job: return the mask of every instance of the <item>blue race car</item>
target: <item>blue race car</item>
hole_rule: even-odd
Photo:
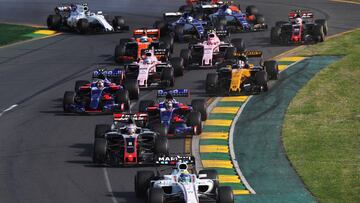
[[[244,12],[240,10],[237,6],[225,4],[221,6],[217,12],[208,16],[211,23],[218,29],[225,29],[231,32],[242,32],[261,31],[267,29],[267,24],[265,23],[265,19],[262,15],[258,13],[258,9],[254,6],[250,6],[246,7],[246,11]]]
[[[199,39],[197,40],[203,39],[206,35],[206,31],[211,28],[209,23],[205,21],[194,18],[188,13],[174,12],[172,13],[165,13],[163,21],[156,21],[154,25],[155,28],[160,29],[162,34],[170,34],[174,35],[175,39],[182,42],[188,39]]]
[[[139,88],[135,80],[124,80],[123,72],[118,69],[108,71],[101,69],[93,72],[93,82],[82,80],[76,81],[75,86],[75,91],[66,91],[63,98],[63,106],[64,112],[84,113],[95,112],[121,112],[129,110],[130,106],[130,99],[137,99],[139,94]]]
[[[173,90],[158,90],[157,95],[159,97],[165,97],[164,101],[157,104],[151,100],[146,100],[140,101],[139,106],[139,111],[148,113],[149,118],[147,126],[162,135],[177,136],[193,135],[197,135],[201,134],[202,130],[202,121],[205,121],[207,118],[206,103],[203,99],[196,99],[192,100],[191,105],[186,105],[175,100],[174,97],[187,97],[190,95],[189,90],[185,89],[177,89]]]

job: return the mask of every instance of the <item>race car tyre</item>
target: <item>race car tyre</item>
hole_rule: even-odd
[[[135,189],[136,197],[145,197],[147,193],[148,188],[150,185],[151,180],[155,177],[155,175],[153,171],[137,171],[137,173],[135,177]]]
[[[161,79],[162,83],[166,86],[169,87],[173,87],[175,82],[174,75],[174,70],[171,66],[171,68],[165,68],[162,70]]]
[[[141,100],[139,103],[139,112],[147,112],[147,108],[150,106],[154,106],[155,104],[156,103],[152,100]]]
[[[203,20],[204,18],[204,13],[200,11],[197,12],[193,14],[193,15],[195,19],[199,20]]]
[[[105,133],[109,132],[110,130],[111,132],[111,125],[105,124],[97,124],[95,128],[95,138],[103,138],[105,137]]]
[[[270,37],[271,43],[276,44],[274,43],[278,43],[280,42],[281,28],[282,27],[276,26],[274,27],[272,27],[271,30],[271,35]]]
[[[165,156],[169,154],[169,146],[167,137],[163,136],[157,136],[156,140],[155,141],[155,152],[157,156]]]
[[[188,113],[187,121],[187,125],[193,127],[193,135],[200,135],[202,132],[202,128],[201,113],[196,111],[195,111]]]
[[[215,193],[218,187],[219,187],[219,183],[218,172],[216,170],[212,169],[203,169],[205,170],[200,170],[198,174],[199,174],[199,179],[212,179],[214,182],[214,187],[213,192]],[[200,178],[200,174],[206,174],[206,177],[204,177]]]
[[[183,60],[184,65],[187,69],[189,66],[189,64],[191,60],[191,50],[187,49],[182,49],[180,52],[180,56]]]
[[[217,203],[234,203],[234,197],[232,188],[229,186],[221,186],[218,188],[217,195]]]
[[[130,100],[137,99],[139,98],[139,94],[140,92],[138,84],[136,80],[127,79],[126,81],[125,79],[125,83],[124,86],[127,91],[128,91]]]
[[[116,30],[120,30],[121,28],[121,27],[125,26],[125,19],[121,16],[115,16],[112,22],[113,28]]]
[[[255,77],[255,83],[263,88],[264,91],[267,91],[268,89],[267,82],[267,78],[268,78],[267,74],[265,70],[260,71],[256,72]]]
[[[75,97],[75,93],[71,91],[67,91],[64,93],[63,102],[63,108],[64,112],[71,112],[71,109],[69,107],[75,103],[74,99]]]
[[[49,15],[47,19],[47,25],[49,29],[54,30],[59,30],[61,27],[62,22],[60,21],[62,21],[62,17],[59,15]]]
[[[121,112],[122,111],[128,111],[130,108],[130,101],[129,94],[128,90],[124,89],[122,89],[118,91],[115,96],[115,103],[120,105],[123,104],[124,104],[123,109],[117,109]]]
[[[314,30],[315,40],[316,38],[317,42],[324,42],[325,40],[325,35],[323,31],[323,26],[318,24],[319,25],[315,25]]]
[[[119,59],[120,56],[124,56],[126,52],[126,45],[123,43],[121,43],[115,47],[115,51],[114,55],[116,63],[117,62],[122,62]]]
[[[165,42],[163,43],[167,44],[168,50],[169,48],[170,53],[173,53],[174,41],[174,40],[173,36],[168,34],[169,35],[166,35],[160,38],[160,41]]]
[[[187,11],[188,12],[192,11],[192,7],[188,5],[184,5],[180,7],[179,7],[178,11],[181,12],[183,12]]]
[[[225,16],[219,16],[215,19],[217,19],[216,26],[217,29],[220,30],[224,30],[224,28],[227,24],[227,20]]]
[[[244,40],[241,38],[235,38],[231,40],[231,45],[232,43],[235,48],[236,46],[236,51],[240,51],[241,52],[245,51],[246,47]]]
[[[218,78],[218,74],[216,73],[208,73],[206,79],[206,85],[205,83],[206,93],[209,94],[216,94],[217,88]]]
[[[158,133],[160,137],[161,136],[167,136],[168,132],[168,129],[166,127],[159,123],[157,123],[150,127],[153,131]]]
[[[119,44],[125,44],[132,41],[130,40],[132,39],[126,38],[122,38],[119,40]]]
[[[153,26],[155,28],[160,30],[161,37],[162,36],[164,36],[168,34],[168,29],[166,23],[167,22],[161,21],[156,21]]]
[[[77,27],[78,31],[82,34],[87,34],[90,30],[90,25],[87,19],[79,19],[77,23]]]
[[[93,151],[93,162],[99,164],[104,164],[106,162],[107,140],[103,138],[96,138],[94,142]]]
[[[75,82],[75,85],[74,90],[77,94],[79,91],[81,86],[83,86],[90,83],[89,81],[85,80],[79,80]]]
[[[176,77],[183,76],[184,66],[184,62],[183,58],[177,57],[173,58],[172,59],[171,57],[170,62],[174,70],[174,76]]]
[[[255,20],[256,24],[264,24],[265,23],[265,19],[263,15],[258,14],[255,16]]]
[[[194,99],[193,101],[192,99],[191,105],[193,109],[193,111],[195,111],[200,112],[201,116],[201,120],[204,121],[208,120],[207,119],[207,107],[206,103],[204,99]]]
[[[247,15],[257,15],[258,14],[258,10],[256,6],[252,5],[246,7],[246,11]]]
[[[273,60],[269,61],[265,61],[264,64],[265,69],[267,73],[269,81],[270,80],[277,80],[279,76],[279,72],[278,65],[277,61]]]
[[[281,27],[283,25],[289,23],[286,21],[278,21],[275,23],[275,27]]]
[[[233,59],[235,54],[237,50],[236,47],[228,47],[225,52],[225,59]],[[239,51],[241,51],[240,49]]]
[[[176,37],[179,42],[182,42],[183,41],[184,27],[183,25],[177,24],[175,27],[175,31],[174,29],[175,35]]]
[[[164,203],[164,192],[162,188],[151,188],[149,191],[148,203]]]
[[[323,32],[325,36],[328,34],[328,27],[327,20],[325,19],[317,19],[316,21],[315,19],[315,24],[318,24],[323,26]]]

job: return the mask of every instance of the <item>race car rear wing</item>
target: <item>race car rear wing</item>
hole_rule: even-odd
[[[249,51],[244,51],[240,52],[242,51],[235,52],[234,56],[237,57],[245,55],[246,56],[249,58],[257,58],[262,57],[263,53],[262,51],[254,50],[247,50]]]
[[[92,77],[95,78],[97,78],[102,75],[108,78],[115,78],[122,77],[125,73],[125,71],[118,69],[114,69],[112,70],[97,70],[93,71]]]
[[[162,97],[166,97],[167,94],[171,94],[174,97],[189,97],[190,95],[190,91],[187,89],[175,89],[171,90],[158,90],[157,92],[157,96],[158,98]]]
[[[310,19],[314,18],[314,16],[313,12],[306,10],[294,10],[290,12],[289,12],[288,16],[290,20],[292,20],[298,17],[301,17],[303,19]]]
[[[146,121],[148,119],[148,115],[143,113],[134,113],[136,114],[130,113],[113,113],[114,121],[122,122],[123,123],[127,123],[131,121],[137,122],[140,121]]]
[[[163,16],[164,21],[168,23],[174,22],[178,20],[183,14],[182,12],[166,12],[168,13],[164,13]]]
[[[195,158],[192,156],[182,156],[179,155],[175,156],[167,156],[157,157],[156,161],[155,162],[156,164],[165,165],[175,165],[179,162],[184,163],[188,165],[191,164],[195,164]]]
[[[148,37],[155,39],[159,39],[160,37],[160,30],[158,29],[153,29],[144,28],[140,29],[137,29],[133,31],[133,37],[135,38],[139,38],[145,35]]]

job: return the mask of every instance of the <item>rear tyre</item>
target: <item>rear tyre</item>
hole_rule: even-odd
[[[256,24],[261,24],[261,25],[265,23],[265,17],[262,15],[258,14],[255,16],[255,20]]]
[[[273,60],[269,61],[265,61],[264,64],[265,69],[267,73],[269,81],[270,80],[277,80],[279,76],[279,72],[278,65],[277,61]]]
[[[323,26],[323,32],[325,36],[328,34],[328,27],[327,20],[325,19],[317,19],[316,21],[315,19],[315,24],[318,24]]]
[[[77,23],[77,27],[78,31],[82,34],[87,34],[90,30],[90,25],[87,19],[79,19]]]
[[[192,126],[193,128],[193,135],[200,135],[202,132],[202,128],[201,113],[196,111],[195,111],[188,113],[187,124],[188,126]]]
[[[162,137],[167,136],[168,132],[168,129],[166,127],[159,123],[155,124],[153,127],[152,125],[152,130],[157,133],[158,133],[160,137]]]
[[[164,203],[164,192],[162,188],[152,188],[149,190],[149,194],[148,203]]]
[[[217,203],[234,203],[234,197],[232,189],[230,186],[221,186],[218,188],[217,197]]]
[[[289,23],[286,21],[278,21],[275,23],[275,27],[281,27],[283,25]]]
[[[267,91],[268,90],[267,81],[267,75],[266,71],[262,70],[264,71],[260,71],[256,72],[255,77],[255,83],[263,88],[263,91]]]
[[[171,64],[174,69],[174,76],[176,77],[183,76],[184,67],[184,63],[183,58],[177,57],[173,58],[171,58],[170,61]]]
[[[83,86],[90,83],[89,81],[85,80],[79,80],[75,82],[75,85],[74,90],[77,94],[79,91],[81,86]]]
[[[113,20],[112,24],[115,30],[120,30],[124,25],[125,27],[125,19],[121,16],[115,16]]]
[[[204,99],[194,99],[193,101],[192,99],[191,105],[193,109],[193,111],[195,111],[200,112],[201,116],[201,120],[204,121],[208,120],[207,119],[207,107],[206,103]]]
[[[225,59],[233,59],[235,56],[236,50],[237,52],[236,47],[228,47],[225,52]]]
[[[257,15],[258,14],[258,10],[256,6],[252,5],[248,6],[246,8],[246,13],[249,15]]]
[[[71,112],[71,105],[74,105],[75,103],[75,93],[71,91],[67,91],[64,93],[63,102],[63,108],[64,112]]]
[[[61,27],[62,19],[60,15],[49,15],[47,19],[47,25],[49,29],[54,30],[59,30]]]
[[[208,75],[207,73],[206,81],[206,85],[205,83],[206,89],[206,93],[209,94],[216,94],[217,90],[218,76],[218,74],[216,73],[209,73]]]
[[[111,126],[107,124],[97,124],[95,128],[95,138],[103,138],[105,137],[105,133],[110,132],[111,130]]]
[[[138,171],[135,177],[135,189],[136,197],[145,197],[147,193],[148,188],[150,187],[150,183],[151,181],[155,176],[154,172],[152,171]]]
[[[163,84],[167,87],[173,87],[175,82],[174,75],[174,70],[171,66],[171,68],[164,68],[161,75],[161,80]]]
[[[168,141],[167,137],[163,136],[157,136],[156,140],[155,141],[155,152],[157,156],[165,156],[169,154],[169,148]]]
[[[273,27],[271,29],[271,37],[270,35],[271,42],[272,44],[279,43],[280,43],[281,27],[277,26]]]
[[[120,44],[116,46],[114,55],[116,63],[117,62],[122,62],[119,59],[120,56],[125,56],[126,54],[126,44],[124,43],[120,43]]]
[[[119,90],[115,96],[115,103],[119,105],[124,105],[123,108],[118,109],[118,111],[129,111],[130,107],[130,101],[129,94],[128,90],[122,89],[120,90]]]
[[[189,66],[189,64],[191,60],[191,51],[188,49],[182,49],[180,52],[180,56],[183,60],[183,63],[186,68],[190,67]]]
[[[147,108],[150,106],[154,106],[155,104],[156,103],[152,100],[141,100],[139,104],[139,112],[147,112]]]
[[[124,86],[127,91],[128,91],[130,100],[137,99],[139,98],[139,92],[140,92],[138,84],[136,80],[125,80],[125,82]]]
[[[324,30],[322,25],[315,25],[314,30],[314,34],[316,38],[317,42],[324,42],[325,40],[325,35],[323,31]]]
[[[245,51],[246,47],[244,40],[241,38],[234,38],[236,39],[232,39],[231,42],[236,49],[237,51],[241,51],[241,52]]]
[[[184,27],[183,25],[176,25],[175,28],[175,35],[178,41],[181,42],[183,41]]]
[[[93,153],[93,162],[97,164],[104,164],[106,161],[107,142],[107,140],[103,138],[96,138],[94,142]]]

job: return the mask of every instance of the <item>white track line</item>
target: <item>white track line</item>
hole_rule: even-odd
[[[17,104],[15,104],[6,109],[1,112],[0,115],[1,116],[5,113],[12,110],[13,109],[19,105]]]
[[[107,188],[109,193],[110,193],[111,197],[113,203],[119,203],[113,193],[113,191],[109,177],[108,172],[106,167],[103,168],[104,177],[106,185]]]

